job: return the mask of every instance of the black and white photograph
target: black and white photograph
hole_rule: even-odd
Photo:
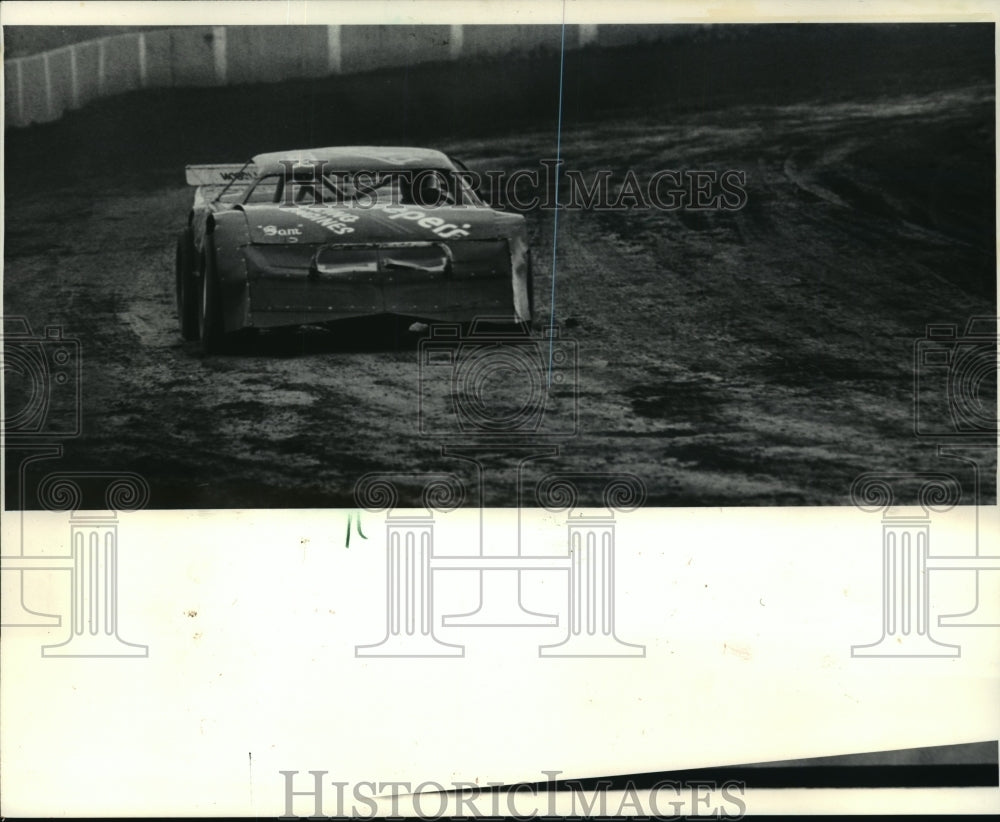
[[[775,814],[988,813],[999,809],[1000,518],[997,497],[997,9],[974,0],[961,9],[880,0],[849,11],[824,3],[600,3],[589,0],[36,3],[0,1],[3,52],[2,441],[3,816],[557,817],[738,818]]]
[[[852,481],[864,471],[930,472],[942,467],[937,445],[983,438],[981,500],[995,500],[996,318],[994,29],[991,22],[846,24],[374,25],[103,27],[13,26],[5,28],[6,196],[4,275],[6,413],[19,432],[60,442],[62,468],[137,471],[150,483],[150,508],[350,508],[358,479],[378,470],[471,472],[442,445],[485,437],[501,450],[513,440],[559,447],[559,468],[581,474],[624,470],[641,477],[653,506],[849,505]],[[7,460],[7,506],[36,508],[44,460],[23,469]],[[513,508],[524,502],[498,485],[486,504]],[[521,468],[526,486],[536,484],[548,465],[537,460]]]

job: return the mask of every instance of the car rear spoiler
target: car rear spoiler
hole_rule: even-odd
[[[185,168],[187,184],[191,186],[226,186],[232,184],[246,184],[250,182],[256,177],[257,169],[253,164],[222,164],[188,165]]]

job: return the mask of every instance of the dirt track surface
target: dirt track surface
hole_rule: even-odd
[[[913,435],[913,346],[929,322],[964,323],[969,316],[995,313],[992,186],[979,161],[993,156],[993,89],[960,84],[940,93],[901,93],[865,101],[719,108],[665,119],[640,113],[567,126],[562,136],[565,166],[587,172],[609,167],[618,181],[629,167],[642,179],[660,169],[744,169],[748,204],[740,211],[560,212],[554,316],[563,336],[578,345],[580,434],[562,444],[562,456],[528,466],[529,480],[547,471],[629,471],[643,478],[652,505],[847,504],[851,482],[862,471],[948,471],[934,445]],[[417,343],[356,327],[260,336],[235,353],[205,357],[178,335],[173,289],[174,239],[190,205],[192,191],[179,184],[143,190],[119,187],[96,196],[84,187],[7,193],[4,314],[27,316],[35,332],[55,323],[80,341],[83,354],[83,436],[67,442],[60,468],[137,471],[151,481],[153,507],[350,507],[355,480],[370,471],[452,471],[469,479],[468,464],[441,455],[439,440],[417,436]],[[546,128],[494,138],[441,141],[434,144],[477,168],[532,168],[554,153],[554,131]],[[538,315],[546,322],[551,308],[552,212],[529,214]],[[995,495],[996,452],[984,460],[984,501]],[[493,505],[516,505],[512,483],[494,483]],[[59,233],[38,231],[55,215]]]

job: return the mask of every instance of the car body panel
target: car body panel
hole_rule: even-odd
[[[455,163],[438,151],[413,148],[342,147],[259,154],[251,163],[188,167],[188,182],[198,186],[189,219],[200,277],[210,254],[221,297],[224,330],[319,323],[354,317],[394,314],[432,321],[465,322],[481,315],[504,316],[527,323],[532,318],[525,218],[486,207],[473,195],[459,204],[425,205],[365,202],[363,192],[350,199],[324,203],[317,194],[303,202],[249,202],[257,182],[280,174],[280,184],[289,192],[303,163],[315,163],[342,172],[374,171],[391,175],[400,169],[458,171]]]

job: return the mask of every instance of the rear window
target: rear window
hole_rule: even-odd
[[[276,174],[265,176],[255,183],[246,194],[244,202],[248,204],[280,203],[284,205],[356,205],[365,208],[407,205],[429,208],[437,206],[470,205],[482,205],[473,190],[455,172],[437,169],[382,171],[329,171],[319,178],[304,176],[300,178]]]
[[[270,175],[260,179],[248,193],[244,202],[249,203],[272,203],[276,201],[281,184],[281,178],[277,175]]]

